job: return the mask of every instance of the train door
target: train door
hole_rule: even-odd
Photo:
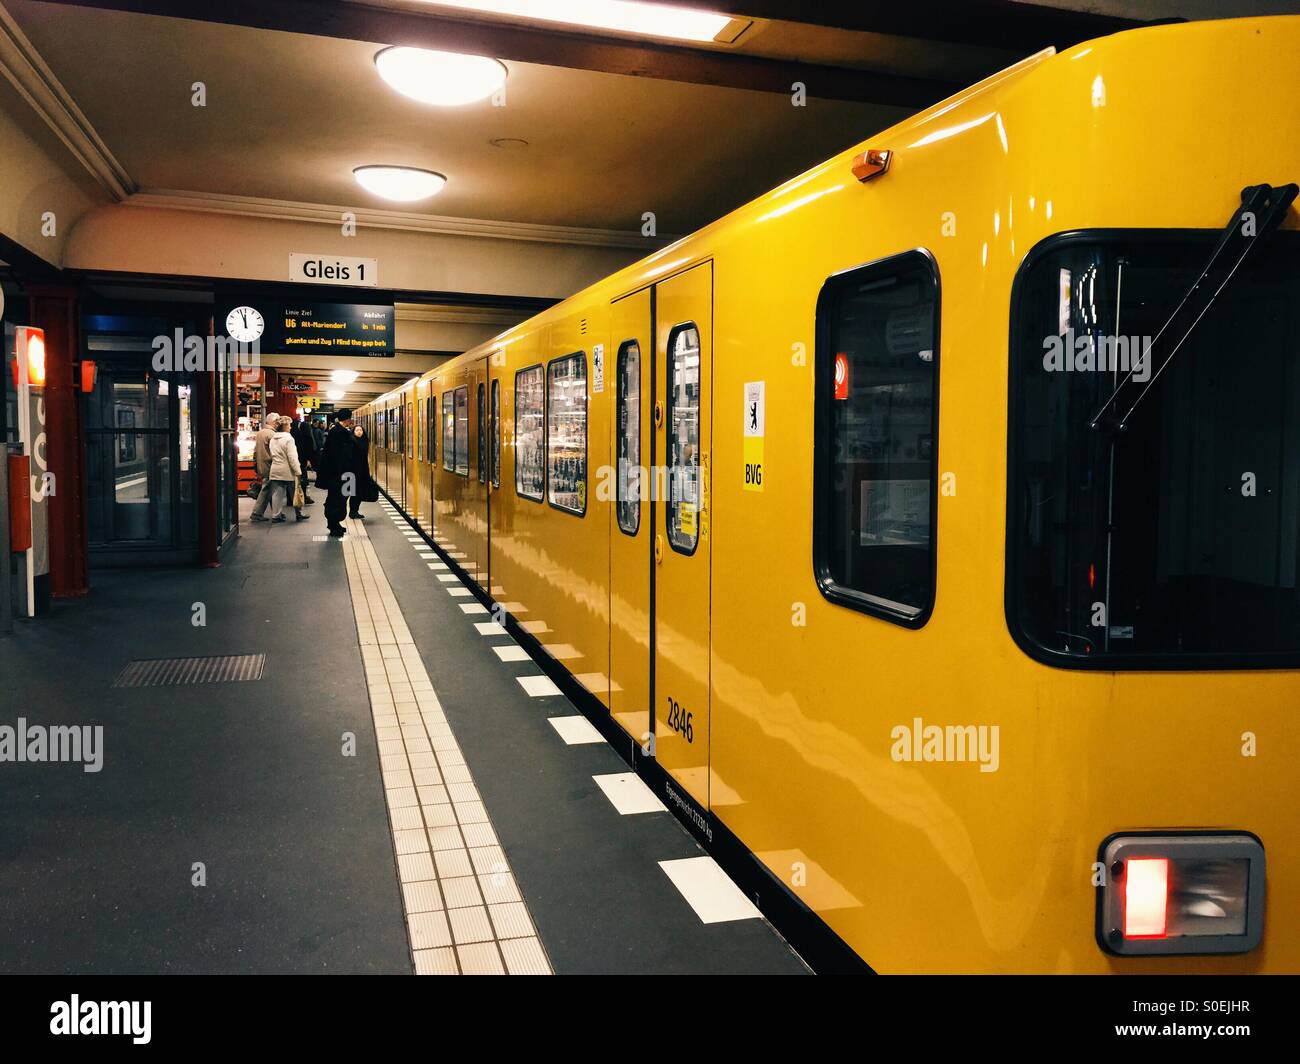
[[[709,802],[711,548],[709,516],[711,425],[712,262],[705,263],[655,286],[655,481],[653,499],[654,527],[654,659],[653,690],[655,755],[663,768],[705,809]]]
[[[488,443],[488,360],[486,356],[475,361],[469,380],[469,399],[472,409],[472,443],[473,453],[467,497],[467,521],[473,546],[473,564],[472,573],[481,587],[489,588],[488,537],[488,483],[490,457]]]
[[[404,396],[405,409],[404,472],[403,480],[405,508],[412,518],[416,518],[418,509],[418,488],[419,476],[416,458],[417,454],[418,428],[415,413],[415,400],[416,390],[413,386]]]
[[[646,744],[652,731],[650,716],[650,574],[653,533],[644,495],[649,476],[643,471],[651,462],[652,293],[648,288],[612,303],[606,360],[607,387],[613,391],[613,493],[609,595],[610,637],[610,714],[637,743]]]

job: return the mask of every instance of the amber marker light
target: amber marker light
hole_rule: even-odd
[[[864,182],[882,175],[888,170],[892,156],[892,151],[883,149],[868,149],[855,158],[852,165],[852,172],[857,181]]]

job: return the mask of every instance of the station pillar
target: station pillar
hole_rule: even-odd
[[[30,300],[29,323],[44,330],[46,361],[45,403],[47,432],[46,451],[48,470],[54,474],[54,492],[48,499],[49,512],[50,592],[56,597],[85,596],[89,590],[83,429],[81,424],[80,377],[77,367],[80,360],[79,306],[77,288],[67,285],[28,284],[27,291]]]

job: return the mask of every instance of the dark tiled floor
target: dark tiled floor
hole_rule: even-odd
[[[15,634],[0,641],[0,722],[103,725],[104,763],[100,773],[84,773],[78,765],[0,763],[0,873],[1,970],[11,972],[406,972],[411,970],[374,737],[339,544],[312,542],[324,523],[318,516],[299,525],[248,525],[220,568],[92,573],[92,594],[84,601],[56,602],[51,616],[17,624]],[[264,652],[266,672],[259,682],[133,689],[110,686],[130,659]],[[343,732],[357,735],[357,757],[342,757]],[[195,861],[205,865],[207,886],[191,885]],[[191,625],[195,602],[206,607],[206,627]]]

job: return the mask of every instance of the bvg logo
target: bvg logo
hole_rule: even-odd
[[[745,465],[745,482],[746,486],[761,486],[762,482],[762,463],[751,463],[747,462]]]

